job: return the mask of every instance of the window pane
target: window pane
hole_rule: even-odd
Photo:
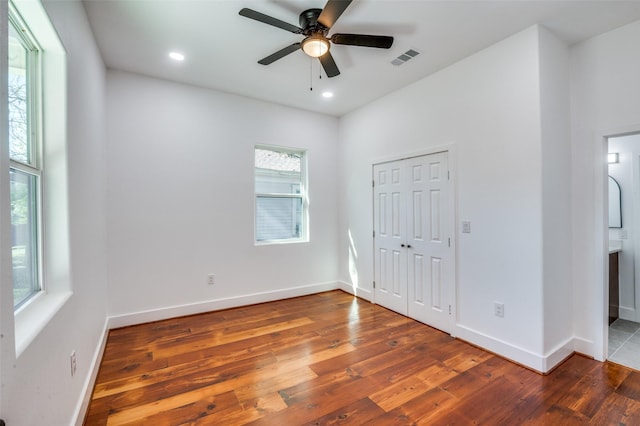
[[[11,23],[9,29],[8,52],[8,97],[9,129],[10,155],[11,159],[25,163],[30,164],[32,163],[28,120],[29,118],[27,93],[29,93],[27,85],[28,83],[27,74],[28,52],[23,45],[20,37]]]
[[[295,172],[299,175],[301,171],[301,161],[302,153],[292,153],[290,152],[256,148],[255,151],[255,165],[256,169],[263,169],[276,171]]]
[[[300,238],[302,227],[302,198],[265,197],[259,195],[256,200],[256,240],[261,241]]]
[[[11,216],[12,230],[13,289],[14,295],[14,307],[18,306],[40,290],[38,275],[37,216],[37,176],[11,169],[10,175]]]

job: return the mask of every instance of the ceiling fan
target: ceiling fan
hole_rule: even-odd
[[[301,34],[305,36],[303,40],[286,47],[258,61],[259,64],[268,65],[299,49],[303,50],[310,57],[317,57],[328,77],[334,77],[341,74],[330,52],[331,43],[337,44],[388,49],[393,43],[393,37],[387,36],[356,34],[334,34],[328,38],[328,32],[352,1],[353,0],[329,0],[323,9],[309,9],[302,12],[299,16],[299,27],[245,7],[238,13],[242,16],[280,28],[295,34]]]

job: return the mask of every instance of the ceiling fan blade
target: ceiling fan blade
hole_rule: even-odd
[[[322,56],[318,58],[328,78],[334,77],[340,74],[340,72],[330,52],[328,52]]]
[[[287,55],[296,51],[300,49],[300,43],[295,43],[282,49],[258,61],[259,64],[264,65],[268,65],[282,58]]]
[[[352,0],[328,0],[324,8],[316,21],[318,22],[328,29],[332,27],[348,6],[351,4]]]
[[[244,8],[239,11],[239,15],[264,23],[296,34],[300,34],[304,31],[302,29],[296,26],[272,17],[248,8]]]
[[[394,38],[390,36],[367,35],[359,34],[333,34],[330,41],[336,44],[359,46],[389,49],[393,45]]]

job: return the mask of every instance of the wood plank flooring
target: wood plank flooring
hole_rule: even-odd
[[[84,425],[362,425],[469,425],[473,424],[500,425],[640,425],[640,372],[611,363],[601,363],[575,354],[546,377],[460,341],[422,324],[339,291],[111,330]]]

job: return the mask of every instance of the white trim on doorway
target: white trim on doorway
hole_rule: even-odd
[[[593,349],[593,355],[596,360],[605,361],[608,357],[608,308],[609,304],[608,291],[609,269],[608,260],[609,248],[608,221],[608,202],[606,202],[608,194],[608,166],[607,162],[608,144],[610,138],[640,133],[640,123],[616,128],[602,129],[597,132],[595,141],[597,157],[595,161],[596,173],[594,197],[595,212],[594,231],[595,258],[600,260],[595,262],[594,271],[595,276],[599,283],[594,290],[594,296],[596,312],[592,318],[594,334]]]

